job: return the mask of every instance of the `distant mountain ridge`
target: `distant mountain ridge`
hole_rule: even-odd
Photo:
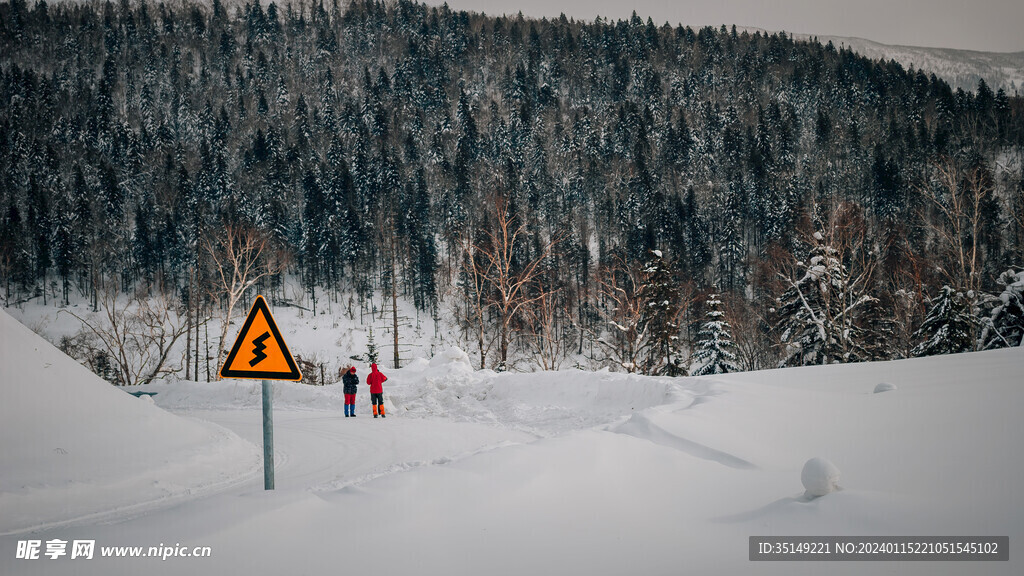
[[[894,60],[907,69],[919,69],[945,80],[954,90],[975,91],[982,77],[994,92],[1002,88],[1009,95],[1024,93],[1024,52],[1002,53],[942,48],[890,45],[861,38],[792,33],[793,40],[805,40],[816,39],[824,45],[831,41],[836,48],[844,47],[873,60]],[[737,26],[737,31],[772,33],[762,29]]]

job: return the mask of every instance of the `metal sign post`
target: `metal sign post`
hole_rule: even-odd
[[[263,433],[264,471],[264,480],[265,490],[274,490],[273,422],[272,399],[272,382],[269,380],[262,380],[262,411]]]

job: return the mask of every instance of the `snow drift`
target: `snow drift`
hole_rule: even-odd
[[[206,422],[186,420],[110,385],[0,310],[0,452],[3,464],[0,473],[0,534],[64,523],[90,515],[100,515],[216,488],[250,475],[258,454],[256,448],[220,426]]]

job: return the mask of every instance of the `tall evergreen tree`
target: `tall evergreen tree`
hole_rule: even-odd
[[[785,347],[783,359],[779,366],[792,366],[855,362],[873,359],[872,345],[874,341],[871,331],[874,327],[877,299],[870,295],[861,282],[852,279],[839,251],[825,240],[820,233],[816,233],[809,263],[796,262],[795,275],[784,279],[789,286],[777,300],[777,316],[781,342]]]
[[[697,349],[691,359],[691,375],[700,376],[729,373],[738,371],[736,363],[737,358],[729,324],[725,317],[725,313],[721,308],[722,303],[719,299],[717,294],[710,294],[706,303],[707,310],[705,315],[706,319],[698,333]]]
[[[930,301],[930,309],[924,321],[913,337],[921,342],[911,350],[911,355],[917,357],[970,351],[974,344],[972,336],[976,322],[970,308],[970,302],[966,296],[946,285],[941,290],[939,294]]]
[[[648,335],[647,359],[644,368],[644,373],[674,376],[686,375],[682,355],[680,320],[684,303],[672,266],[666,259],[660,250],[652,250],[643,270],[644,274],[644,284],[640,287],[639,296],[643,304],[641,324]]]

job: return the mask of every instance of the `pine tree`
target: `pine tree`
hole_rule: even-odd
[[[367,345],[367,362],[374,364],[378,362],[379,352],[373,334],[372,326],[370,326]]]
[[[998,304],[992,309],[990,317],[985,320],[985,326],[982,332],[979,343],[983,349],[990,349],[1020,346],[1024,337],[1024,271],[1018,272],[1007,270],[1000,276],[998,283],[1004,286],[1004,290],[997,298]]]
[[[31,276],[26,256],[27,252],[24,229],[20,213],[16,204],[12,202],[7,206],[7,212],[0,221],[0,264],[3,268],[6,287],[5,298],[9,301],[12,295],[11,288],[11,279],[17,279],[23,288]]]
[[[48,270],[52,263],[51,254],[51,246],[52,230],[51,215],[48,205],[47,196],[43,191],[35,177],[30,177],[27,229],[27,233],[31,235],[32,248],[35,258],[34,275],[36,280],[41,280],[45,289],[45,278]]]
[[[306,171],[302,179],[302,186],[304,201],[301,228],[301,252],[305,269],[306,282],[311,286],[321,280],[320,272],[326,260],[325,248],[329,234],[326,221],[329,211],[321,183],[320,172],[316,166]]]
[[[691,360],[691,367],[696,366],[691,375],[701,376],[734,372],[738,371],[736,364],[735,344],[732,340],[729,323],[725,320],[725,312],[720,309],[722,303],[716,293],[708,296],[707,305],[706,320],[698,333],[697,349]]]
[[[973,326],[976,322],[970,310],[970,302],[963,293],[957,291],[946,285],[935,298],[930,301],[931,307],[921,327],[912,336],[921,342],[910,351],[912,356],[917,357],[964,352],[971,350],[974,344],[972,340]]]
[[[682,361],[679,320],[683,306],[682,297],[670,263],[666,261],[661,251],[653,250],[649,259],[643,269],[645,281],[641,287],[639,295],[643,303],[642,315],[640,323],[647,334],[648,342],[648,355],[644,373],[674,376],[680,376],[685,374]]]
[[[410,235],[412,242],[413,269],[415,280],[414,301],[419,310],[436,306],[437,290],[435,279],[438,255],[430,215],[430,201],[424,173],[421,169],[417,171],[414,198],[406,220],[410,223]]]
[[[785,347],[785,354],[780,366],[793,366],[865,361],[875,358],[876,353],[870,348],[874,343],[872,331],[876,323],[877,299],[870,295],[864,285],[865,277],[852,278],[837,249],[823,240],[821,233],[814,233],[815,242],[809,264],[797,262],[796,273],[803,272],[799,279],[791,277],[784,279],[790,285],[777,302],[778,328],[781,333],[781,342]]]

